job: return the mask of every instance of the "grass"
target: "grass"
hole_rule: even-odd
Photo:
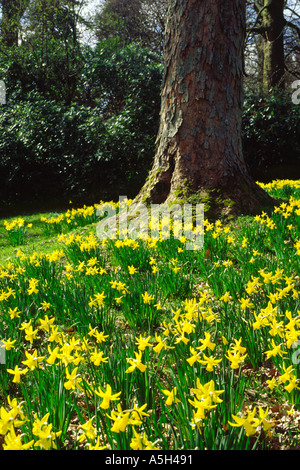
[[[49,253],[53,251],[53,249],[59,248],[59,244],[56,236],[51,237],[45,232],[41,218],[47,216],[48,218],[51,214],[33,214],[35,215],[26,216],[26,223],[24,229],[26,230],[26,234],[22,248],[25,253],[32,253],[37,250],[39,251],[43,250],[44,252]],[[6,263],[9,260],[16,259],[16,254],[18,250],[18,244],[10,243],[7,231],[3,223],[1,223],[0,228],[0,264]],[[13,218],[4,220],[10,223],[17,219]],[[32,224],[32,227],[28,227],[28,224]],[[21,218],[25,221],[24,217]]]
[[[256,217],[241,217],[229,223],[205,221],[204,248],[197,250],[185,250],[185,240],[173,237],[169,239],[127,238],[100,241],[96,235],[97,218],[96,205],[59,213],[36,214],[0,221],[0,337],[2,345],[0,352],[0,449],[41,449],[176,450],[207,449],[212,450],[299,449],[299,439],[297,431],[300,410],[299,375],[300,302],[299,297],[300,247],[300,182],[283,180],[264,186],[271,194],[286,201],[275,208],[272,216],[263,213]]]

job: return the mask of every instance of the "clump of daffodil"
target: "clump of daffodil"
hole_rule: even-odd
[[[112,428],[111,426],[111,431],[116,433],[125,432],[127,426],[139,426],[143,423],[142,416],[149,416],[142,411],[146,405],[140,408],[141,409],[136,408],[125,410],[124,411],[119,403],[117,406],[117,410],[112,410],[111,414],[107,415],[113,423]]]
[[[229,222],[204,220],[204,248],[192,251],[187,250],[189,238],[176,219],[151,218],[147,236],[143,226],[137,238],[131,240],[129,229],[120,227],[111,238],[99,239],[94,225],[80,229],[99,220],[99,205],[70,208],[66,213],[42,218],[40,222],[47,234],[56,235],[56,242],[62,246],[49,253],[16,248],[14,260],[0,266],[0,360],[5,352],[8,366],[1,365],[0,389],[17,391],[15,397],[0,406],[0,445],[5,450],[35,450],[63,448],[94,450],[108,449],[157,450],[188,449],[201,445],[208,449],[227,442],[210,436],[230,435],[230,448],[240,448],[246,441],[248,446],[259,439],[267,442],[274,423],[269,417],[268,408],[253,408],[248,400],[247,387],[257,385],[244,379],[249,372],[255,376],[262,361],[266,360],[266,380],[262,383],[274,401],[278,398],[294,404],[300,387],[296,362],[300,337],[299,285],[298,262],[300,251],[299,231],[300,201],[298,197],[300,182],[277,181],[264,186],[276,196],[286,189],[288,196],[270,213],[263,212],[251,219]],[[13,225],[11,220],[5,235],[30,228],[26,222]],[[128,200],[120,203],[107,204],[117,213],[128,209]],[[190,235],[197,235],[189,223]],[[229,408],[232,417],[225,421]]]
[[[225,356],[230,362],[230,367],[233,369],[237,369],[244,363],[246,356],[247,358],[246,348],[241,345],[241,338],[238,340],[234,339],[235,343],[236,344],[232,344],[229,349],[225,355]]]
[[[246,433],[246,436],[251,436],[262,430],[268,432],[271,428],[275,426],[275,423],[271,421],[266,419],[268,415],[268,407],[265,411],[259,406],[257,415],[257,408],[255,407],[251,410],[249,410],[246,416],[241,413],[240,415],[232,415],[234,422],[229,421],[230,426],[237,427],[243,427]]]
[[[17,218],[9,221],[5,220],[4,223],[4,227],[5,227],[9,242],[14,246],[20,245],[24,243],[26,233],[27,229],[32,227],[32,224],[27,224],[26,226],[26,223],[24,219],[20,217]]]
[[[40,419],[36,417],[32,427],[32,434],[38,438],[38,440],[34,442],[34,446],[38,447],[43,450],[57,449],[56,438],[60,436],[62,431],[56,432],[52,431],[52,424],[47,422],[51,413],[47,413]]]
[[[204,419],[205,420],[209,411],[217,407],[223,400],[219,397],[225,390],[215,390],[215,382],[212,380],[208,382],[203,385],[202,384],[199,378],[197,378],[196,387],[190,389],[191,394],[193,395],[193,399],[188,400],[194,409],[192,411],[193,417],[191,420],[190,424],[193,428],[197,428],[200,432],[205,423]]]

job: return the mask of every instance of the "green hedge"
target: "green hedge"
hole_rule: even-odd
[[[21,64],[12,63],[3,74],[7,85],[7,104],[0,107],[0,196],[2,201],[53,201],[53,204],[71,198],[80,200],[110,198],[118,198],[120,191],[131,198],[145,180],[153,157],[160,102],[161,66],[148,51],[137,45],[132,45],[120,48],[114,40],[100,45],[94,50],[88,48],[85,52],[85,60],[80,79],[76,103],[67,106],[63,100],[49,99],[49,92],[38,91],[29,79],[28,74],[23,74]],[[20,85],[20,74],[27,83]],[[10,72],[15,69],[19,70],[19,75]]]

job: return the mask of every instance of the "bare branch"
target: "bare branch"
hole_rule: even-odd
[[[251,32],[255,32],[260,34],[266,30],[262,27],[256,28],[256,26],[264,10],[268,8],[269,6],[270,5],[265,5],[265,6],[261,8],[257,15],[254,25],[250,28],[249,27],[248,33],[246,39],[246,43]],[[259,5],[258,3],[257,5]]]
[[[262,27],[252,27],[248,29],[247,30],[247,31],[249,34],[253,32],[254,33],[262,34],[262,33],[266,31],[266,28],[261,26]]]
[[[295,77],[300,79],[300,73],[296,72],[298,71],[293,71],[289,70],[287,66],[285,64],[285,69],[287,72]]]
[[[299,38],[300,40],[300,28],[296,25],[293,23],[289,21],[286,21],[286,25],[290,27],[290,28],[294,30],[298,33]]]
[[[284,8],[292,12],[293,14],[294,15],[298,17],[300,20],[300,15],[294,10],[289,7],[285,6],[287,7]]]

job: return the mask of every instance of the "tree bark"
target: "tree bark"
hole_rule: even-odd
[[[243,158],[241,136],[241,129],[243,92],[242,82],[243,70],[243,54],[245,27],[245,0],[212,0],[208,2],[196,0],[169,0],[169,4],[165,37],[164,78],[161,101],[160,127],[157,139],[157,148],[152,169],[144,186],[137,197],[136,202],[157,203],[178,201],[183,195],[186,200],[201,202],[209,200],[220,212],[230,210],[231,214],[248,213],[255,213],[261,210],[262,204],[270,204],[271,200],[263,190],[250,178]]]

